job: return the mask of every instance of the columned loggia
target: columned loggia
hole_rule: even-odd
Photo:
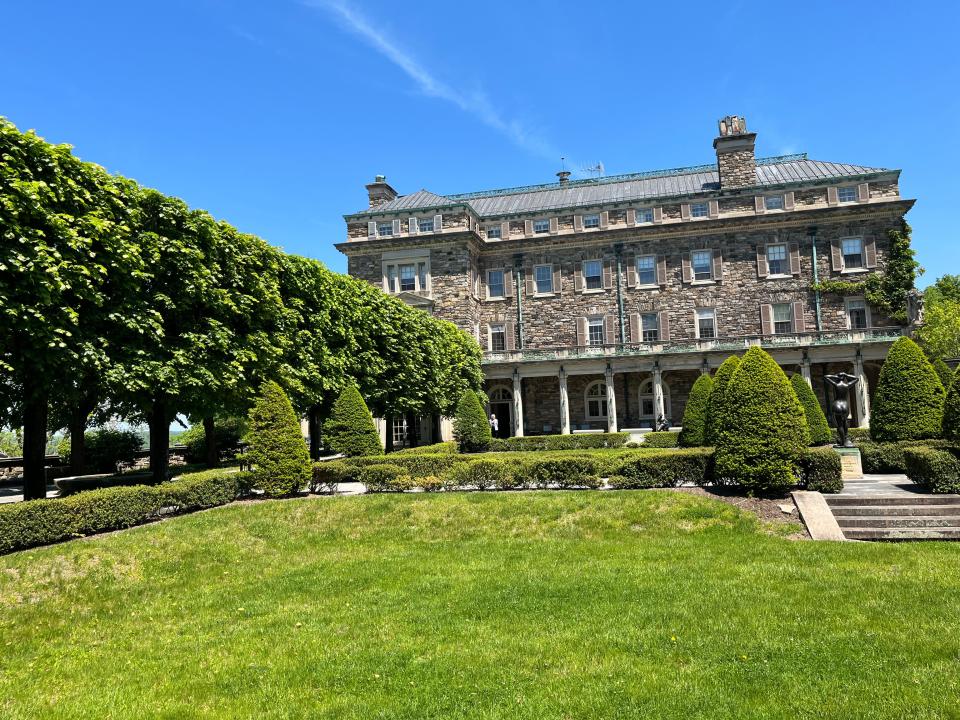
[[[606,399],[607,405],[607,432],[617,432],[616,400],[614,389],[614,372],[608,363],[605,372]]]
[[[561,434],[570,434],[570,411],[567,384],[567,377],[565,369],[561,365],[558,376],[559,384],[559,394],[561,427]]]
[[[514,422],[513,433],[514,437],[522,437],[524,433],[523,430],[523,411],[522,388],[521,378],[518,368],[513,371],[513,401],[514,409],[513,418]]]
[[[858,351],[855,357],[854,364],[854,376],[858,378],[858,381],[854,387],[857,406],[857,416],[860,427],[869,427],[870,415],[869,390],[867,375],[864,368],[862,354]]]

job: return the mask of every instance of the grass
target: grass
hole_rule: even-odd
[[[474,493],[326,498],[237,504],[126,531],[0,557],[0,717],[9,718],[902,718],[960,718],[960,546],[941,543],[887,545],[796,542],[777,536],[755,518],[723,503],[671,491],[622,492]]]

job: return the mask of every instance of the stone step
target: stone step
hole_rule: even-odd
[[[954,528],[960,531],[960,516],[956,515],[949,516],[935,515],[921,515],[919,516],[882,516],[862,517],[840,516],[836,518],[841,529],[846,534],[847,529],[862,528]]]
[[[831,511],[838,520],[845,517],[862,516],[953,516],[960,515],[960,505],[955,504],[943,505],[910,505],[905,503],[901,505],[871,505],[831,506]]]
[[[900,495],[881,496],[825,495],[826,502],[832,508],[850,506],[912,505],[951,505],[960,506],[960,495],[898,494]]]
[[[851,528],[843,531],[845,537],[849,540],[909,541],[914,540],[960,540],[960,528]]]

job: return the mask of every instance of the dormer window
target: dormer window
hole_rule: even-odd
[[[550,223],[548,219],[542,219],[534,221],[534,234],[545,234],[549,232],[550,227]]]
[[[857,188],[852,186],[846,186],[837,188],[837,194],[838,202],[843,203],[857,202]]]
[[[589,214],[583,216],[583,226],[585,229],[592,228],[599,228],[600,224],[600,214]]]
[[[709,214],[708,202],[699,202],[697,203],[692,203],[690,207],[691,217],[696,218],[707,218]]]
[[[652,223],[654,219],[653,208],[642,208],[636,210],[636,223]]]
[[[783,195],[769,195],[764,197],[764,205],[766,210],[783,210],[784,206],[784,199]]]
[[[417,220],[418,228],[419,233],[427,233],[434,232],[434,221],[432,217],[430,218],[422,218]]]
[[[392,222],[383,222],[377,224],[377,236],[382,237],[393,236],[393,226]]]
[[[491,225],[486,227],[486,235],[487,239],[501,239],[501,225],[497,224],[498,225]]]

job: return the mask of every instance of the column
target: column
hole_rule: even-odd
[[[513,407],[514,411],[513,416],[514,423],[513,434],[516,437],[523,437],[523,433],[522,385],[519,370],[515,369],[513,375]]]
[[[808,384],[812,386],[812,382],[811,363],[809,357],[805,351],[801,366],[801,374],[804,379]]]
[[[570,434],[570,421],[569,404],[567,384],[567,375],[562,365],[559,372],[559,388],[560,406],[561,428],[561,434]]]
[[[608,364],[605,371],[605,377],[608,421],[607,431],[612,433],[617,431],[616,402],[614,387],[614,374],[610,365]]]
[[[654,403],[654,429],[656,429],[660,417],[665,417],[665,411],[662,381],[662,374],[658,361],[654,366],[652,387]]]
[[[858,378],[858,382],[854,387],[857,410],[857,416],[859,420],[859,427],[869,427],[870,414],[868,382],[864,367],[861,353],[858,351],[855,357],[854,366],[854,375]]]

